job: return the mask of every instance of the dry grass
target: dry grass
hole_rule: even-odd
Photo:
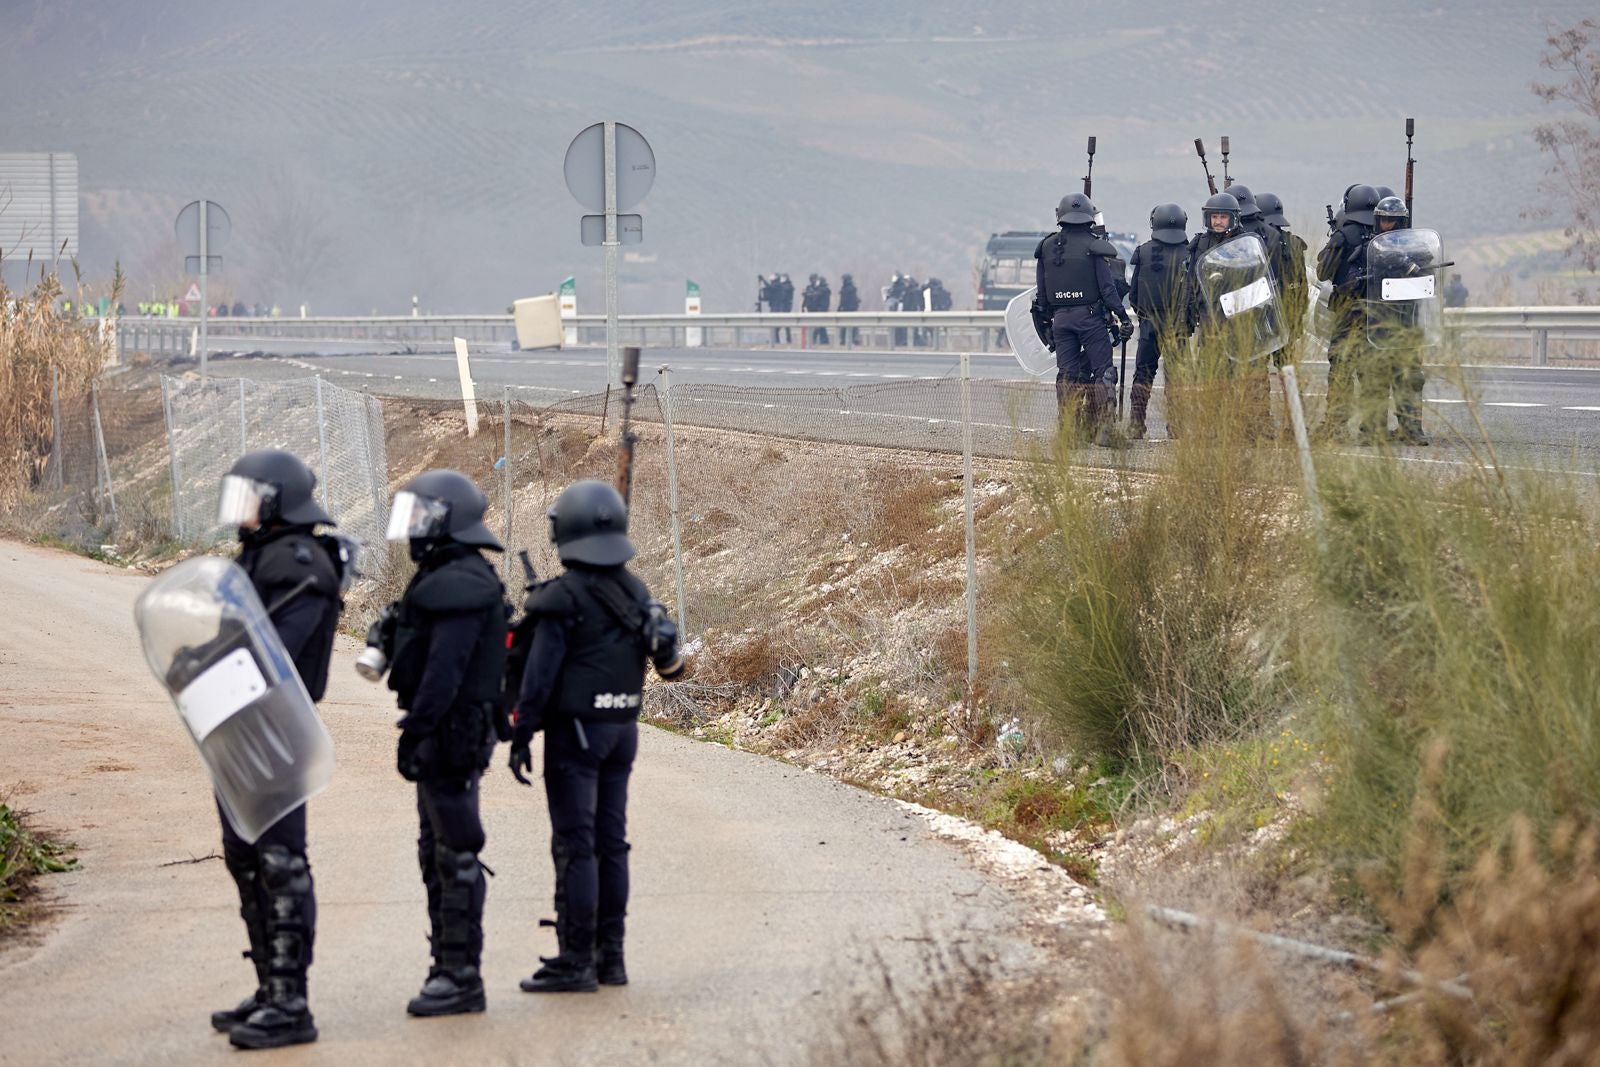
[[[100,372],[107,354],[92,327],[79,320],[59,315],[54,307],[62,292],[60,279],[48,273],[27,293],[12,293],[0,282],[0,510],[13,508],[25,491],[41,486],[52,444],[52,373],[58,376],[60,397],[72,398],[85,394]]]

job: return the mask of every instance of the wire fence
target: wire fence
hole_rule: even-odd
[[[296,453],[317,473],[321,501],[343,530],[375,548],[381,547],[389,496],[407,477],[433,466],[454,466],[477,480],[491,499],[490,521],[511,549],[528,548],[541,573],[553,567],[544,511],[575,470],[600,473],[623,411],[618,392],[577,395],[556,387],[506,387],[477,399],[478,433],[469,440],[460,398],[383,396],[336,386],[320,378],[281,379],[166,377],[127,388],[127,375],[108,379],[83,396],[57,398],[50,458],[32,502],[28,528],[89,548],[118,544],[207,546],[231,535],[215,519],[217,486],[225,472],[244,451],[272,446]],[[640,453],[635,476],[642,500],[665,501],[671,496],[669,421],[678,435],[695,432],[701,441],[734,433],[768,441],[803,441],[959,457],[968,430],[974,455],[1023,459],[1047,451],[1060,419],[1051,383],[951,378],[790,387],[673,382],[665,369],[639,390],[631,416],[654,442]],[[1437,445],[1416,459],[1441,468],[1473,458],[1449,437],[1452,423],[1471,436],[1485,431],[1502,447],[1501,458],[1594,475],[1600,436],[1587,431],[1590,409],[1531,411],[1521,402],[1468,409],[1443,399],[1428,410]],[[1087,451],[1082,458],[1126,467],[1153,466],[1166,437],[1165,388],[1157,388],[1149,411],[1152,440],[1127,453]],[[702,536],[695,519],[709,490],[705,465],[682,478],[678,538]],[[1325,390],[1319,375],[1308,374],[1304,390],[1308,417],[1316,423]],[[666,511],[639,514],[649,536],[671,540],[671,517]],[[1272,432],[1286,429],[1285,395],[1275,375],[1269,416]],[[389,552],[368,555],[367,572],[377,576],[391,563]],[[508,561],[507,584],[517,584],[517,570]],[[672,560],[681,567],[682,546],[672,546]],[[718,478],[741,476],[718,467]]]

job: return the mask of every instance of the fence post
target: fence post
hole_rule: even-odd
[[[662,364],[658,372],[662,383],[658,393],[658,402],[662,412],[666,444],[670,521],[673,547],[677,620],[681,637],[687,638],[686,605],[677,473],[670,376],[670,365]]]
[[[52,391],[51,395],[52,415],[52,446],[50,460],[50,475],[46,482],[53,488],[59,489],[63,487],[64,479],[62,468],[63,459],[61,445],[61,421],[59,391],[59,369],[52,365]]]
[[[963,436],[963,472],[966,582],[967,649],[968,653],[967,686],[968,715],[972,715],[977,675],[978,651],[976,603],[977,587],[975,552],[975,518],[973,472],[973,439],[970,380],[971,370],[970,353],[963,352],[960,360]]]
[[[506,573],[506,583],[509,587],[512,572],[511,563],[513,552],[512,542],[513,524],[513,492],[514,486],[512,448],[511,412],[509,396],[509,386],[503,386],[502,407],[504,434],[503,457],[504,475],[503,482],[505,535],[503,542],[505,549],[501,556]]]
[[[91,381],[91,399],[92,421],[99,464],[98,472],[103,472],[104,488],[111,512],[113,531],[118,526],[119,522],[104,437],[98,401],[98,381]]]
[[[175,436],[168,380],[167,375],[161,375],[161,382],[164,417],[169,448],[169,461],[172,484],[172,527],[174,538],[181,543],[184,539],[181,500],[181,479],[177,446]]]
[[[1320,549],[1325,554],[1327,549],[1323,520],[1323,516],[1309,440],[1294,363],[1285,363],[1280,372],[1284,386],[1286,399],[1298,451],[1315,535]]]
[[[316,407],[319,444],[319,476],[318,481],[321,491],[321,503],[325,512],[329,509],[328,488],[330,473],[328,469],[325,410],[323,394],[323,380],[318,374],[315,378]]]
[[[248,451],[247,440],[247,434],[245,386],[245,378],[241,377],[238,379],[239,391],[239,417],[240,451],[241,458]]]
[[[1535,366],[1548,366],[1548,343],[1549,337],[1547,329],[1539,329],[1536,334]]]

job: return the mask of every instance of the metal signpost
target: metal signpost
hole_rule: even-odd
[[[186,205],[178,215],[175,225],[176,236],[185,256],[185,272],[199,274],[200,308],[198,347],[201,379],[205,380],[208,354],[207,338],[208,312],[207,279],[211,269],[220,269],[223,260],[219,254],[231,232],[231,221],[226,211],[218,204],[202,199]]]
[[[569,190],[581,205],[598,214],[583,216],[579,233],[585,245],[601,244],[605,250],[605,280],[607,328],[607,375],[609,385],[620,385],[618,306],[618,245],[642,242],[642,218],[638,215],[618,215],[637,205],[651,189],[655,176],[655,160],[648,142],[634,128],[610,120],[584,128],[570,143],[564,162],[564,176]]]

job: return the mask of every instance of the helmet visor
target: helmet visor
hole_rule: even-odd
[[[223,476],[218,511],[218,524],[250,529],[260,527],[265,506],[276,497],[276,486],[238,475]]]
[[[393,541],[435,538],[446,532],[450,505],[442,501],[401,490],[395,497],[386,533],[386,540]]]

